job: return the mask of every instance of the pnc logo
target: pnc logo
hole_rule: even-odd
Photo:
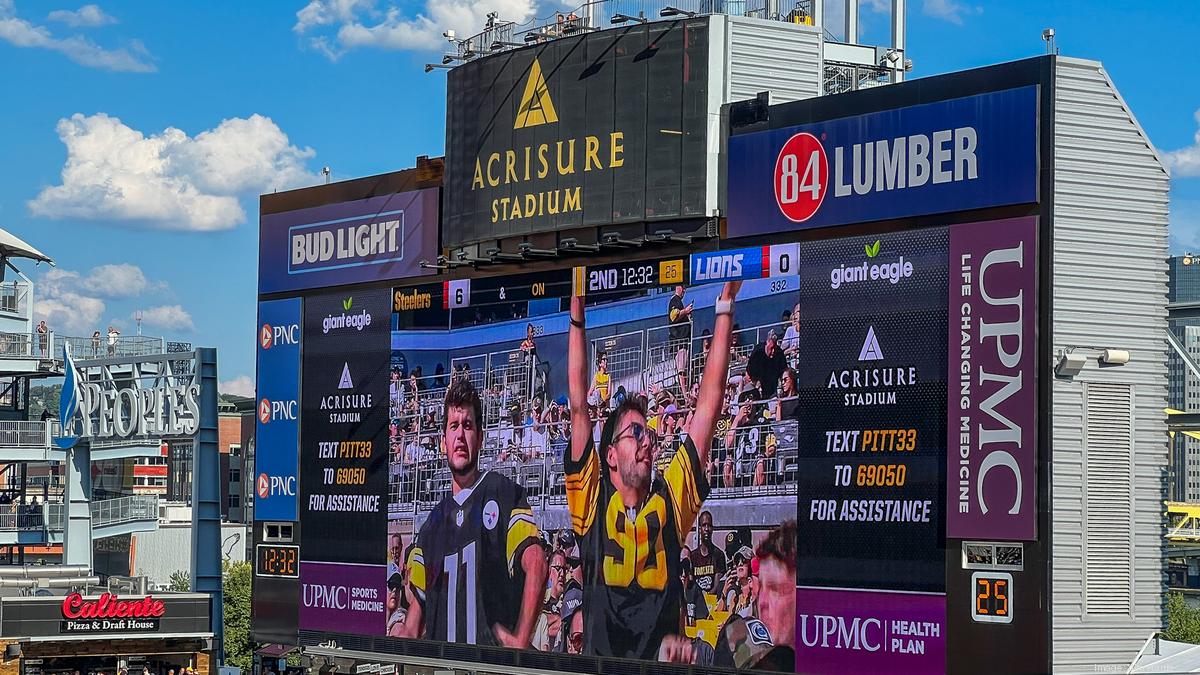
[[[297,420],[297,411],[298,405],[295,400],[273,401],[263,397],[260,402],[258,408],[258,416],[259,422],[265,425],[274,420],[289,420],[293,421]]]
[[[548,86],[538,59],[535,57],[530,67],[523,93],[519,105],[513,129],[522,129],[557,122],[558,117],[549,93]]]
[[[265,322],[261,328],[259,337],[260,347],[264,350],[268,350],[277,345],[296,345],[299,341],[299,324],[279,325],[273,326]]]
[[[274,495],[295,496],[295,476],[270,476],[265,473],[260,473],[256,481],[256,493],[260,499],[266,499]]]

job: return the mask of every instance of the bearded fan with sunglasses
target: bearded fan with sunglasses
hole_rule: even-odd
[[[579,537],[584,569],[584,654],[681,662],[692,662],[692,642],[683,637],[682,592],[680,577],[680,551],[709,491],[706,469],[717,424],[723,411],[733,332],[733,306],[742,282],[727,282],[715,304],[715,325],[690,428],[662,474],[655,476],[651,469],[657,446],[654,430],[648,427],[646,403],[642,396],[629,396],[605,419],[598,446],[594,441],[587,403],[589,383],[584,297],[572,297],[568,349],[568,377],[571,424],[570,450],[565,460],[567,498],[573,529]]]

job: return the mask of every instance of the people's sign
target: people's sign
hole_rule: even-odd
[[[109,368],[98,371],[98,377],[83,377],[72,359],[68,348],[64,346],[64,382],[60,400],[59,418],[62,422],[63,435],[53,440],[59,448],[70,449],[80,440],[116,440],[142,437],[189,436],[195,434],[199,418],[199,385],[194,376],[195,368],[186,369],[189,375],[129,378],[120,379],[120,369]]]

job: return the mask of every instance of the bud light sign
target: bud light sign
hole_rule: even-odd
[[[791,127],[732,135],[728,143],[728,237],[736,237],[1024,203],[1037,202],[1037,88],[1030,86]]]
[[[260,302],[259,307],[257,362],[257,396],[255,512],[256,520],[276,520],[293,521],[297,519],[296,486],[298,458],[301,299],[290,299]]]
[[[415,276],[430,273],[420,267],[420,260],[431,260],[438,255],[438,189],[430,188],[371,197],[358,200],[266,214],[260,217],[259,293],[271,293]]]

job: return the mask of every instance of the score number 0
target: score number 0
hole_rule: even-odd
[[[977,571],[972,574],[972,619],[977,622],[992,623],[1011,623],[1013,610],[1012,597],[1012,574],[1004,572]]]
[[[783,215],[793,222],[804,222],[813,216],[821,206],[826,193],[829,180],[828,161],[822,143],[810,133],[797,133],[785,142],[777,157],[774,173],[774,189],[778,207]]]

